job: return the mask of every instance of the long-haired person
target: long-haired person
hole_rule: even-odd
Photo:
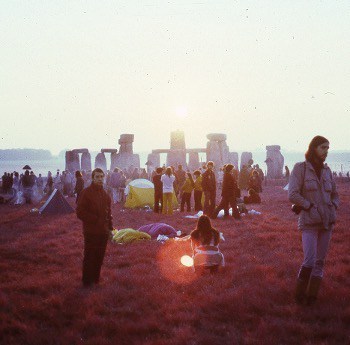
[[[81,172],[79,170],[75,172],[76,182],[74,190],[74,192],[72,193],[76,194],[76,204],[78,201],[79,197],[81,193],[84,188],[84,180]]]
[[[172,201],[174,189],[173,184],[175,180],[175,175],[174,177],[173,171],[171,167],[167,167],[165,172],[166,173],[161,176],[161,181],[163,185],[163,214],[167,214],[172,215],[173,213],[173,208]]]
[[[191,232],[191,244],[193,252],[194,270],[200,272],[205,269],[210,269],[211,272],[216,271],[219,266],[224,266],[224,258],[223,254],[219,251],[220,234],[217,230],[212,227],[211,222],[209,216],[203,215],[199,217],[197,224],[196,229]]]
[[[291,173],[289,181],[289,200],[294,204],[292,210],[299,215],[298,227],[302,234],[302,242],[304,257],[298,276],[295,294],[295,299],[297,303],[301,304],[305,303],[311,305],[315,303],[323,276],[323,269],[326,255],[336,219],[336,210],[339,206],[339,199],[331,169],[324,163],[328,154],[329,146],[329,141],[325,138],[321,136],[316,136],[311,141],[305,156],[305,161],[296,163]]]
[[[199,170],[195,170],[193,174],[195,176],[194,187],[194,205],[195,211],[201,211],[202,209],[202,196],[203,192],[202,187],[202,176],[200,171]]]

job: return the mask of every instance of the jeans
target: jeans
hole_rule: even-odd
[[[329,244],[331,238],[332,232],[331,230],[315,229],[317,230],[302,230],[302,243],[304,256],[304,260],[302,266],[307,267],[311,267],[312,271],[311,276],[314,276],[322,278],[323,276],[323,269],[326,255],[328,250]]]

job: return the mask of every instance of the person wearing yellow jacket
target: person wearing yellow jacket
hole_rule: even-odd
[[[202,187],[202,176],[199,170],[195,170],[193,174],[195,176],[194,187],[194,208],[197,212],[202,210],[202,196],[203,192]]]
[[[188,171],[186,180],[185,182],[181,188],[182,195],[181,202],[181,207],[180,211],[183,212],[184,212],[184,207],[186,202],[187,208],[187,212],[190,212],[191,210],[191,197],[192,191],[194,187],[194,181],[191,174]]]

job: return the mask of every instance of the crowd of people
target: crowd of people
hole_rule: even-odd
[[[154,212],[162,212],[166,214],[173,214],[172,198],[178,196],[181,201],[180,211],[191,210],[190,200],[192,191],[198,191],[195,200],[195,207],[201,208],[199,201],[204,196],[204,214],[199,217],[196,228],[191,232],[190,236],[193,253],[193,266],[196,272],[209,268],[212,272],[224,265],[224,257],[219,248],[220,234],[211,224],[210,218],[215,219],[221,209],[228,216],[228,207],[232,206],[232,216],[236,219],[241,219],[237,206],[237,201],[241,194],[241,190],[245,189],[249,191],[248,199],[260,200],[259,194],[262,190],[262,177],[258,166],[252,167],[250,163],[238,172],[232,164],[228,164],[218,170],[223,173],[215,174],[213,162],[208,162],[206,166],[193,172],[185,171],[180,164],[176,170],[172,167],[155,169],[152,179],[155,186],[155,203]],[[336,218],[336,211],[339,206],[339,199],[333,173],[328,166],[324,163],[328,153],[329,142],[325,137],[317,136],[311,140],[304,162],[297,163],[289,176],[288,198],[293,204],[292,209],[296,214],[300,214],[298,224],[302,234],[302,242],[304,258],[298,274],[295,291],[295,301],[299,304],[313,305],[316,301],[323,276],[324,264]],[[113,229],[111,209],[111,199],[103,187],[104,173],[101,169],[95,169],[92,173],[93,183],[82,192],[82,197],[78,200],[77,215],[83,222],[85,247],[84,248],[83,285],[88,286],[98,283],[109,232]],[[221,202],[216,206],[216,190],[221,187]]]
[[[65,195],[70,196],[76,195],[78,218],[83,221],[84,243],[83,283],[86,287],[98,283],[109,233],[113,228],[111,207],[113,202],[123,202],[125,188],[129,180],[143,178],[152,180],[154,185],[154,212],[172,215],[174,198],[180,201],[180,212],[203,211],[203,215],[199,217],[196,228],[190,236],[193,251],[194,265],[195,269],[208,268],[212,271],[224,265],[224,257],[219,249],[220,233],[212,227],[210,219],[215,219],[222,210],[227,217],[231,206],[233,219],[241,219],[239,204],[260,203],[264,175],[261,169],[250,160],[240,171],[230,163],[216,169],[212,160],[193,172],[184,170],[182,165],[156,168],[149,177],[145,169],[134,169],[124,170],[117,168],[106,173],[98,168],[91,172],[76,171],[74,177],[70,171],[59,172],[53,177],[51,172],[44,178],[27,169],[24,174],[6,173],[2,176],[2,192],[7,193],[13,190],[22,192],[27,203],[31,201],[34,188],[41,194],[50,194],[55,187]],[[285,178],[289,183],[288,192],[289,199],[293,204],[292,209],[296,214],[300,214],[298,226],[302,233],[302,241],[304,256],[298,275],[295,293],[296,303],[311,305],[315,303],[323,276],[323,268],[336,218],[336,211],[340,205],[335,181],[336,175],[325,163],[330,143],[325,137],[317,136],[311,140],[304,162],[297,163],[291,173],[285,166]],[[217,203],[217,191],[221,191],[221,200]],[[193,191],[194,208],[190,205]]]
[[[184,170],[182,165],[178,165],[177,170],[173,166],[167,167],[159,167],[154,170],[151,177],[154,185],[154,213],[172,214],[173,211],[172,206],[173,198],[177,198],[180,203],[180,212],[185,212],[185,207],[187,212],[196,211],[201,211],[215,219],[222,208],[227,216],[231,205],[234,218],[239,219],[240,217],[237,206],[237,201],[248,203],[260,203],[261,199],[259,194],[262,192],[262,185],[264,178],[264,174],[258,165],[252,166],[252,159],[248,164],[243,166],[240,172],[231,164],[227,164],[216,170],[213,162],[209,161],[207,164],[192,172]],[[221,191],[221,200],[218,206],[216,204],[217,190]],[[241,200],[241,191],[247,190],[248,195]],[[193,194],[194,208],[191,204]]]

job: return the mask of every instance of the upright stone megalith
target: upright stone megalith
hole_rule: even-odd
[[[284,159],[284,158],[280,151],[281,147],[278,145],[269,145],[271,146],[266,146],[267,153],[265,162],[267,166],[267,178],[272,179],[276,179],[281,178],[283,177]]]
[[[147,168],[147,173],[150,174],[158,167],[160,167],[160,154],[158,153],[150,153],[152,154],[148,154],[148,156],[146,164]]]
[[[104,154],[104,153],[101,152],[97,154],[95,158],[95,168],[99,168],[103,170],[106,174],[107,169],[107,165],[106,158]]]
[[[87,171],[91,171],[91,156],[89,152],[83,152],[81,158],[81,169]]]
[[[133,151],[134,134],[121,134],[118,142],[120,146],[119,151],[119,152],[113,161],[116,166],[122,169],[128,169],[131,167],[136,168],[140,168],[140,159],[138,154],[134,154]]]
[[[65,164],[65,170],[67,170],[71,172],[71,173],[75,173],[75,171],[80,170],[80,163],[79,154],[74,150],[70,151],[66,151],[65,158],[66,163]]]
[[[216,133],[212,133],[207,135],[207,140],[208,138],[209,142],[207,142],[207,161],[213,161],[217,170],[225,164],[229,163],[230,158],[229,153],[229,148],[226,142],[227,137],[226,134]]]
[[[184,132],[178,130],[176,131],[171,132],[170,149],[169,153],[167,155],[167,166],[174,166],[176,169],[179,164],[183,165],[184,169],[187,166],[186,161],[186,148],[185,141]]]
[[[188,169],[191,171],[197,170],[200,167],[199,154],[198,152],[189,152],[189,156]]]
[[[230,152],[229,155],[229,163],[233,164],[236,170],[237,169],[238,171],[239,167],[238,165],[239,161],[239,157],[237,152]]]

